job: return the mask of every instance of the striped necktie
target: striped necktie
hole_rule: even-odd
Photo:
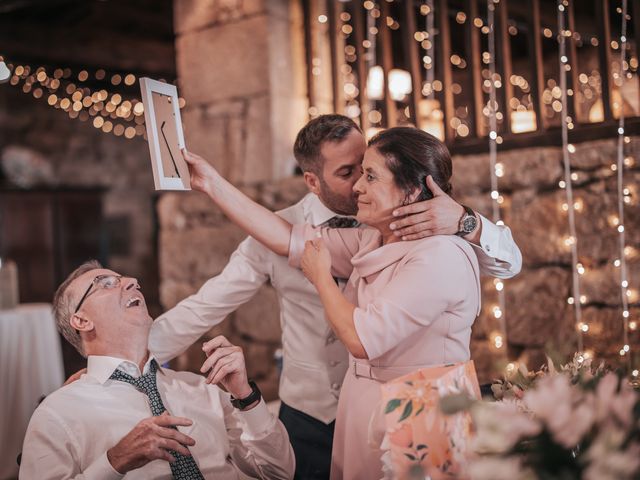
[[[111,375],[110,379],[124,382],[133,385],[134,387],[148,396],[150,408],[154,416],[159,416],[166,410],[159,393],[156,380],[157,364],[155,360],[151,360],[149,372],[139,377],[135,378],[120,370],[115,370]],[[175,480],[204,479],[193,456],[186,456],[174,451],[169,451],[176,461],[170,464],[171,472]]]

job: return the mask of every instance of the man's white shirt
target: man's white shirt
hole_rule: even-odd
[[[334,335],[325,319],[322,304],[314,287],[299,270],[289,266],[287,258],[276,255],[253,238],[248,236],[238,247],[221,273],[205,282],[198,292],[182,301],[155,321],[151,329],[149,348],[162,363],[178,356],[210,329],[224,320],[226,316],[251,299],[266,282],[270,281],[278,295],[282,333],[283,363],[279,392],[281,400],[290,406],[328,424],[335,419],[339,391],[347,369],[348,353]],[[480,215],[482,226],[480,246],[473,246],[478,258],[482,273],[502,278],[512,277],[520,271],[522,261],[520,251],[513,240],[510,230],[504,226],[497,226]],[[336,215],[323,204],[315,194],[309,193],[298,203],[279,212],[280,216],[293,224],[308,223],[317,227]]]
[[[148,479],[173,479],[168,461],[156,460],[123,476],[113,469],[107,458],[106,451],[113,447],[142,420],[152,416],[147,396],[128,383],[108,379],[117,368],[136,378],[141,375],[138,366],[126,360],[105,356],[89,356],[87,372],[78,380],[49,395],[37,409],[31,419],[25,439],[20,471],[21,479]],[[230,403],[229,395],[217,387],[205,384],[204,377],[187,372],[177,372],[167,369],[157,368],[157,384],[164,406],[171,415],[189,418],[194,422],[190,427],[178,427],[181,432],[194,438],[196,444],[189,448],[205,479],[271,478],[293,478],[295,461],[284,426],[269,412],[263,400],[255,407],[245,412],[235,409]],[[151,357],[144,367],[144,374],[148,371]]]

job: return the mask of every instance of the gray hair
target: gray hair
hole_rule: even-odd
[[[53,312],[56,322],[58,330],[71,345],[84,357],[86,357],[79,332],[71,326],[70,321],[76,307],[68,287],[76,279],[88,271],[104,268],[97,260],[89,260],[78,267],[64,280],[55,293],[53,300]]]

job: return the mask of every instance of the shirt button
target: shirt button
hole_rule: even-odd
[[[333,383],[331,386],[332,389],[334,390],[338,390],[340,389],[340,385],[337,383]]]
[[[489,252],[490,251],[491,251],[490,247],[491,246],[487,245],[485,246],[485,250]]]
[[[333,360],[329,362],[329,365],[332,367],[334,367],[338,365],[339,363],[340,362],[336,361]]]

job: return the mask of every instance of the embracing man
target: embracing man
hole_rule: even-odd
[[[338,341],[325,319],[323,308],[315,289],[300,270],[290,267],[286,257],[278,257],[250,236],[240,244],[221,273],[207,281],[197,293],[184,300],[156,320],[151,329],[149,348],[161,363],[170,360],[183,352],[209,330],[224,320],[226,316],[251,299],[267,281],[276,289],[279,301],[282,332],[283,364],[279,393],[281,401],[280,418],[287,430],[296,456],[296,479],[329,479],[333,431],[339,393],[347,367],[348,355],[344,346]],[[302,223],[340,228],[357,227],[357,222],[350,217],[357,212],[357,202],[353,187],[360,176],[366,141],[358,126],[348,117],[333,114],[321,116],[311,121],[299,132],[294,147],[294,153],[310,192],[296,204],[278,213],[292,224]],[[470,209],[459,204],[446,194],[429,178],[426,185],[434,195],[433,199],[397,209],[391,228],[405,241],[440,234],[458,234],[471,243],[478,258],[482,273],[502,278],[512,277],[520,271],[522,258],[507,226],[497,226]],[[212,367],[208,360],[203,366],[203,373]]]
[[[152,321],[136,279],[114,273],[93,260],[84,264],[74,271],[59,288],[54,299],[54,311],[59,330],[81,354],[87,357],[87,371],[80,378],[49,395],[33,413],[24,441],[20,473],[20,479],[189,479],[290,479],[294,476],[295,460],[285,428],[268,410],[255,384],[248,382],[242,349],[232,345],[221,335],[202,346],[212,367],[208,378],[185,372],[177,372],[161,367],[147,348]],[[220,383],[228,393],[209,383]]]

